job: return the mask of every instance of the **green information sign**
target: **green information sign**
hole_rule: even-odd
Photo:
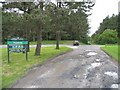
[[[7,44],[28,44],[28,41],[7,41]]]
[[[28,50],[29,44],[28,40],[9,40],[7,41],[8,55],[8,64],[10,61],[10,52],[18,52],[16,53],[22,52],[26,52],[26,61],[28,58],[28,52],[27,54]]]

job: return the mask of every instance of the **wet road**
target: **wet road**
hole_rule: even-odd
[[[29,71],[26,75],[12,86],[12,88],[118,88],[118,68],[117,64],[113,63],[111,58],[105,53],[102,51],[101,50],[99,46],[91,45],[82,45],[68,53],[57,57],[52,60],[47,61],[47,62],[42,65],[35,67]]]

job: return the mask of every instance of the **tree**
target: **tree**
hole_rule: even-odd
[[[57,2],[57,5],[52,3],[51,1],[49,2],[36,2],[38,3],[32,2],[12,2],[4,3],[3,7],[3,11],[6,12],[6,10],[12,11],[8,13],[10,13],[13,12],[16,7],[19,11],[23,11],[23,14],[20,15],[18,12],[14,12],[17,14],[17,19],[13,19],[17,22],[17,27],[15,27],[16,30],[18,34],[16,35],[22,36],[22,35],[30,40],[31,38],[31,36],[35,36],[36,34],[37,41],[37,45],[35,53],[35,55],[40,55],[41,48],[42,34],[43,33],[47,33],[54,32],[54,34],[52,34],[52,39],[55,39],[55,34],[56,36],[56,49],[59,49],[59,42],[61,38],[61,34],[64,33],[66,33],[69,37],[70,35],[70,39],[79,39],[79,40],[87,42],[87,35],[89,27],[87,19],[88,15],[88,14],[85,13],[90,11],[90,10],[94,5],[93,3],[89,2],[88,3],[84,2],[78,2],[80,3],[74,2],[68,2],[62,1]],[[21,33],[21,30],[25,32]]]
[[[87,39],[88,35],[86,34],[88,34],[89,26],[88,22],[87,17],[88,16],[85,11],[85,7],[84,9],[83,7],[85,3],[81,2],[77,3],[73,3],[72,2],[68,3],[69,10],[69,12],[68,16],[69,14],[69,19],[67,24],[66,27],[67,32],[70,34],[70,38],[73,40],[77,40],[76,39],[81,41],[82,42],[88,43],[87,42],[88,40]]]
[[[114,30],[107,29],[101,34],[100,35],[98,38],[98,42],[96,43],[101,44],[113,44],[117,43],[118,39],[117,34],[118,33]]]
[[[37,34],[37,45],[35,53],[35,55],[40,55],[41,44],[42,38],[42,31],[43,27],[42,27],[44,22],[41,21],[44,19],[42,19],[44,15],[43,14],[43,9],[44,5],[43,7],[43,2],[38,2],[40,3],[36,5],[35,3],[31,2],[8,2],[10,3],[5,3],[3,6],[3,10],[9,9],[9,10],[14,8],[18,8],[20,10],[24,12],[23,16],[27,14],[27,15],[24,19],[23,17],[23,22],[24,21],[29,23],[24,23],[26,27],[27,26],[29,25],[29,29],[32,30],[30,29],[36,28],[33,30],[36,30]],[[35,12],[34,15],[32,14],[35,10],[39,10]],[[40,13],[37,12],[41,11],[40,12]],[[33,16],[32,17],[32,18],[29,17]],[[21,25],[23,23],[22,21]],[[40,26],[41,23],[41,28]],[[29,30],[28,32],[30,32]],[[32,22],[29,22],[30,21]]]
[[[59,45],[60,35],[61,32],[65,32],[69,34],[70,35],[72,39],[76,39],[87,42],[87,35],[89,27],[88,23],[87,18],[88,15],[84,12],[89,12],[90,10],[94,5],[94,3],[90,2],[59,2],[61,1],[57,2],[57,5],[54,10],[54,14],[52,18],[54,23],[55,23],[54,25],[55,27],[53,28],[59,29],[56,32],[56,37],[57,35],[56,40],[57,40],[56,47],[58,49],[59,49]]]
[[[65,13],[66,15],[65,10],[64,8],[61,8],[61,2],[57,2],[57,7],[55,4],[53,8],[52,7],[52,12],[50,13],[52,26],[53,30],[55,30],[56,36],[56,49],[59,49],[59,43],[61,36],[60,38],[60,34],[63,30],[64,24],[65,26],[64,20],[65,22]]]
[[[17,27],[19,26],[17,20],[18,20],[18,16],[14,13],[9,13],[5,12],[7,13],[3,12],[2,13],[2,29],[3,33],[2,31],[3,35],[3,42],[5,39],[6,41],[8,37],[9,38],[13,36],[16,36],[16,31],[17,33],[19,29]]]
[[[108,29],[115,30],[115,32],[118,32],[118,15],[114,15],[114,13],[112,17],[107,16],[105,19],[104,18],[102,24],[101,22],[99,28],[92,36],[92,41],[96,43],[100,42],[98,40],[98,39],[101,34],[106,30]]]
[[[118,24],[118,20],[117,22],[118,18],[118,15],[114,15],[113,13],[112,17],[107,16],[105,19],[104,18],[102,24],[101,22],[99,28],[96,32],[97,35],[97,33],[101,34],[102,33],[107,29],[117,30]]]

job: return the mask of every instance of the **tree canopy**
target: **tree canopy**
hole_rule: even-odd
[[[3,41],[9,37],[7,36],[12,36],[10,37],[17,36],[26,38],[30,41],[35,40],[37,41],[37,45],[35,55],[40,55],[41,41],[47,38],[48,39],[56,39],[56,48],[60,49],[59,48],[59,43],[60,39],[67,39],[76,40],[76,39],[84,42],[87,43],[87,41],[89,26],[87,18],[90,14],[90,13],[88,14],[94,5],[94,3],[90,2],[60,2],[60,1],[55,4],[50,1],[45,1],[43,2],[9,2],[3,3],[2,14],[3,12]],[[21,15],[19,12],[20,11],[24,12]],[[16,11],[15,10],[17,7],[18,12]]]
[[[100,25],[97,31],[92,35],[92,39],[94,43],[101,44],[109,44],[110,42],[110,44],[114,43],[112,44],[117,43],[118,39],[117,41],[117,37],[118,33],[117,34],[118,30],[118,15],[114,15],[113,13],[112,17],[107,16],[105,19],[104,18],[102,23],[100,23]],[[104,38],[104,42],[103,40]]]

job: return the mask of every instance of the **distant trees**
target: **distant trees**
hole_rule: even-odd
[[[15,36],[19,35],[19,36],[23,35],[22,30],[20,32],[20,28],[17,28],[20,26],[18,24],[20,19],[19,18],[15,13],[11,13],[5,12],[7,13],[3,12],[2,13],[2,31],[3,39],[3,43],[4,43],[6,39],[7,41],[7,39],[12,37],[13,36],[17,37]]]
[[[96,35],[98,33],[99,34],[103,33],[106,29],[117,30],[118,26],[118,20],[117,22],[118,18],[118,15],[114,15],[113,13],[112,17],[107,16],[105,19],[104,18],[102,23],[100,23],[100,27],[99,28],[96,32]]]
[[[113,15],[112,17],[108,17],[108,16],[104,19],[102,23],[100,23],[100,27],[99,28],[92,36],[92,40],[94,43],[101,44],[114,44],[118,42],[118,31],[117,33],[118,27],[118,15]]]

